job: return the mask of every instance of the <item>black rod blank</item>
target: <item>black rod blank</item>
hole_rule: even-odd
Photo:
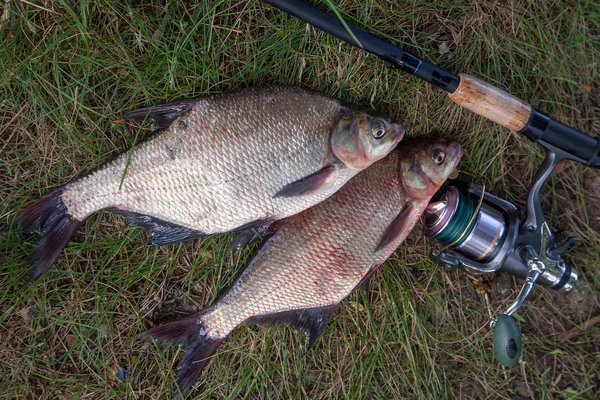
[[[460,77],[446,70],[417,57],[392,44],[350,24],[345,27],[338,18],[302,0],[264,0],[268,3],[352,45],[375,55],[388,63],[422,79],[451,94],[455,92],[460,83]],[[591,167],[600,168],[600,140],[564,124],[532,108],[529,119],[523,128],[519,131],[531,140],[542,145],[546,143],[564,150],[571,155],[571,159]],[[497,89],[488,84],[490,88]]]
[[[455,91],[460,81],[458,76],[437,66],[419,58],[357,27],[347,24],[358,41],[358,43],[338,18],[310,4],[303,1],[277,0],[266,0],[266,2],[354,46],[373,54],[392,65],[418,77],[450,93]]]

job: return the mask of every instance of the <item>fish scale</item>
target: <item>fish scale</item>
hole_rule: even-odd
[[[259,257],[255,257],[243,274],[234,291],[223,298],[223,306],[218,306],[203,317],[210,327],[218,327],[217,337],[227,336],[234,328],[252,316],[270,314],[292,309],[320,307],[340,302],[373,267],[389,256],[390,249],[374,251],[378,241],[390,222],[402,211],[406,197],[397,178],[390,183],[388,177],[397,176],[398,170],[392,167],[397,164],[398,156],[394,151],[387,159],[372,166],[367,173],[359,175],[352,180],[351,186],[360,190],[342,190],[327,201],[315,207],[312,212],[299,214],[283,222],[282,226],[265,247]],[[381,190],[382,185],[387,183],[389,190]],[[377,213],[369,212],[375,206],[379,208]],[[284,299],[278,296],[282,293],[289,294]],[[352,215],[369,217],[351,218]],[[289,254],[295,255],[292,261]],[[209,335],[213,333],[209,328]]]
[[[175,392],[174,399],[180,399],[189,389],[209,358],[228,335],[239,325],[246,322],[269,324],[290,324],[305,331],[309,337],[309,345],[313,343],[330,319],[335,307],[367,278],[388,258],[413,228],[433,195],[454,169],[463,154],[457,142],[441,141],[423,142],[403,145],[402,151],[395,151],[355,177],[334,195],[314,207],[280,222],[277,231],[262,247],[230,289],[212,305],[203,311],[182,320],[158,326],[141,335],[187,345],[188,349],[178,368],[177,380],[180,392]]]
[[[217,233],[257,226],[296,214],[328,198],[361,170],[383,157],[397,145],[404,133],[402,126],[389,118],[354,106],[343,105],[339,100],[317,92],[294,87],[275,87],[250,89],[193,100],[184,100],[130,112],[124,117],[144,120],[150,117],[164,130],[149,140],[134,147],[130,153],[123,154],[96,172],[68,184],[25,208],[20,215],[21,227],[41,229],[41,237],[32,257],[30,279],[34,279],[49,267],[70,239],[81,222],[94,212],[104,209],[125,215],[129,221],[152,230],[152,244],[169,244]],[[384,136],[374,137],[383,131]]]
[[[233,108],[223,95],[216,104],[212,98],[200,100],[189,113],[174,121],[172,129],[141,145],[140,150],[134,149],[121,190],[117,178],[125,172],[127,154],[115,160],[105,172],[68,185],[62,197],[72,216],[82,221],[94,211],[104,208],[117,208],[125,211],[140,212],[206,233],[223,232],[257,219],[270,217],[256,208],[248,207],[249,214],[239,213],[237,205],[249,198],[254,202],[268,204],[267,210],[272,215],[286,216],[328,196],[329,190],[315,198],[300,198],[293,202],[288,199],[272,199],[273,194],[286,184],[310,174],[319,169],[327,155],[329,135],[325,134],[323,123],[302,121],[295,115],[288,113],[273,113],[281,125],[295,128],[268,136],[259,134],[262,125],[277,125],[272,117],[266,120],[255,104],[253,112],[243,109],[255,101],[256,96],[249,95]],[[318,102],[321,113],[318,119],[336,120],[340,110],[340,102],[313,95],[312,101]],[[289,100],[283,102],[282,92],[275,92],[272,99],[278,101],[279,111],[292,106]],[[226,119],[218,119],[212,125],[208,124],[207,115],[231,115]],[[290,145],[289,132],[292,139],[292,147],[301,151],[287,152],[288,157],[281,156]],[[178,145],[181,149],[179,156],[172,158],[170,150]],[[353,173],[343,174],[340,180],[347,180]],[[236,191],[226,191],[227,185],[236,186]],[[242,123],[244,113],[246,121],[254,121],[250,125]],[[218,216],[223,218],[201,218],[206,215]],[[288,174],[278,174],[277,166]],[[180,125],[185,120],[186,129]],[[182,169],[185,173],[174,173]],[[216,186],[222,190],[211,190]]]

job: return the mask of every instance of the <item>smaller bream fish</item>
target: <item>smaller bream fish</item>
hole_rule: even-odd
[[[189,390],[210,357],[233,330],[242,323],[275,324],[288,324],[306,333],[310,347],[328,323],[338,304],[369,277],[394,251],[404,240],[415,225],[434,194],[455,168],[463,153],[459,143],[439,140],[406,144],[357,176],[330,198],[308,210],[280,222],[277,231],[263,246],[231,288],[215,303],[203,311],[181,320],[161,325],[140,335],[186,345],[188,350],[178,365],[177,380],[179,391],[175,390],[174,399],[180,399]]]
[[[276,220],[293,215],[318,203],[333,194],[357,173],[388,154],[403,137],[404,128],[389,117],[358,107],[344,104],[328,95],[295,87],[270,87],[249,89],[192,100],[184,100],[134,111],[124,117],[132,119],[153,119],[164,131],[93,173],[56,190],[23,209],[19,217],[21,228],[40,230],[41,236],[32,256],[29,280],[35,279],[52,264],[73,236],[81,222],[97,210],[108,210],[125,216],[129,222],[143,226],[152,231],[152,245],[165,245],[193,239],[206,235],[267,225]]]

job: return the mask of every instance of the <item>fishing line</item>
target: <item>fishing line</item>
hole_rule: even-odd
[[[481,178],[482,185],[482,190],[476,206],[475,206],[475,199],[459,192],[459,199],[455,213],[448,225],[443,231],[439,233],[436,239],[443,243],[449,243],[441,250],[444,251],[462,242],[474,228],[476,219],[478,215],[486,192],[485,187],[485,181]],[[474,174],[463,171],[459,172],[477,179]],[[466,226],[464,222],[467,218],[471,215]]]

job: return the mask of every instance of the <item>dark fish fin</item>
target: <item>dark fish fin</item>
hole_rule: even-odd
[[[314,173],[289,184],[285,186],[273,196],[273,198],[284,197],[292,197],[305,195],[313,193],[330,183],[331,181],[337,174],[338,169],[336,165],[332,164],[328,164],[320,170]]]
[[[202,313],[176,321],[160,325],[141,334],[137,335],[137,338],[152,337],[164,343],[172,343],[183,344],[187,347],[187,351],[177,367],[177,384],[173,391],[173,399],[181,400],[189,390],[209,360],[215,353],[220,344],[226,339],[210,337],[205,329],[201,320]]]
[[[187,228],[172,224],[167,223],[161,224],[154,222],[155,226],[152,230],[152,240],[146,245],[151,246],[159,246],[175,244],[201,238],[206,236],[204,233]]]
[[[405,225],[408,221],[408,217],[412,211],[414,206],[412,203],[408,203],[400,213],[388,227],[380,239],[377,246],[375,251],[380,250],[388,245],[393,241],[401,234],[403,229]]]
[[[48,269],[72,238],[82,221],[80,221],[71,217],[68,213],[67,207],[63,202],[61,197],[63,190],[62,188],[52,192],[33,203],[25,207],[18,216],[19,225],[22,230],[40,230],[41,234],[40,238],[32,254],[28,264],[31,268],[28,278],[29,283],[41,275],[44,271]]]
[[[124,115],[124,119],[143,120],[150,118],[154,120],[155,124],[158,128],[166,128],[178,117],[184,114],[192,108],[197,102],[197,100],[191,99],[185,99],[155,106],[142,108],[129,112]]]
[[[242,225],[235,229],[236,232],[239,232],[254,229],[261,229],[265,227],[267,228],[276,220],[273,218],[266,218],[262,219],[258,219]]]
[[[226,338],[213,338],[206,335],[198,335],[194,343],[188,346],[188,350],[178,365],[177,370],[177,387],[174,387],[172,400],[182,400],[185,395],[192,386],[211,357],[215,354],[217,349],[223,342]]]
[[[310,349],[331,319],[333,313],[337,307],[337,303],[329,306],[285,311],[271,314],[255,316],[249,319],[250,322],[262,325],[289,325],[299,330],[307,335],[308,339],[308,348]]]
[[[371,280],[371,276],[368,277],[368,278],[362,281],[362,283],[357,286],[354,290],[356,290],[360,291],[363,295],[368,296],[369,292],[369,285]]]
[[[375,266],[377,267],[372,267],[362,278],[360,281],[353,290],[353,292],[359,290],[363,293],[363,294],[368,295],[369,285],[372,277],[374,273],[379,265]]]
[[[160,246],[174,244],[197,239],[206,236],[201,232],[197,231],[153,217],[143,214],[121,210],[114,208],[107,208],[106,210],[124,216],[128,223],[140,226],[150,231],[152,235],[152,240],[146,245],[151,246]]]
[[[269,238],[276,230],[275,222],[271,220],[261,225],[239,232],[233,240],[228,247],[228,252],[232,253],[236,253],[240,252],[243,248],[252,243],[258,240],[263,239],[263,240]]]
[[[190,339],[197,333],[200,314],[197,313],[172,322],[161,324],[151,329],[136,335],[136,338],[142,338],[151,337],[165,344],[174,343],[183,345],[187,345]]]

